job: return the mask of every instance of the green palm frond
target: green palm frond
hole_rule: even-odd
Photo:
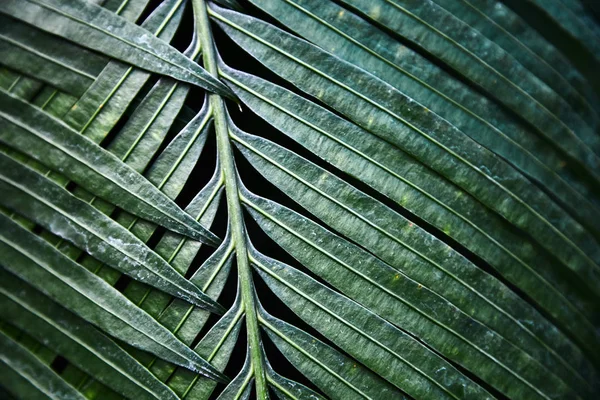
[[[600,28],[591,5],[582,0],[528,1],[470,0],[6,0],[0,2],[0,294],[0,395],[18,398],[181,399],[354,399],[595,399],[600,391],[600,104],[593,70],[599,66]],[[540,20],[551,25],[554,35],[538,30]]]

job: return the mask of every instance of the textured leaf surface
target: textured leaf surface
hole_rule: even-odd
[[[534,246],[524,245],[526,238],[516,234],[501,220],[491,215],[469,196],[433,174],[404,153],[322,108],[284,89],[249,75],[227,69],[225,75],[240,98],[263,118],[313,152],[340,169],[361,180],[457,240],[482,257],[512,282],[521,287],[550,313],[561,321],[564,327],[593,347],[599,340],[590,320],[595,320],[593,303],[583,302],[566,286],[566,282],[551,268],[539,268],[540,262],[544,265],[556,265],[554,261]],[[572,329],[573,324],[577,324],[580,328]]]
[[[221,381],[225,380],[222,374],[212,368],[208,363],[193,352],[147,314],[130,302],[116,290],[96,276],[60,253],[47,243],[19,226],[1,213],[1,262],[4,267],[75,313],[98,326],[113,336],[133,343],[138,347],[157,354],[161,357]]]
[[[20,22],[0,14],[0,48],[6,56],[1,59],[2,64],[41,80],[59,89],[76,96],[81,96],[98,75],[108,60],[95,53],[74,45],[68,41],[59,39],[45,32],[32,30],[29,25]]]
[[[65,356],[70,361],[105,384],[112,385],[125,396],[147,399],[176,399],[175,394],[145,369],[114,342],[89,325],[4,270],[0,270],[3,284],[1,289],[0,310],[3,319],[8,320],[29,334],[48,345]]]
[[[0,99],[0,292],[0,331],[23,351],[22,363],[0,377],[0,397],[42,397],[32,383],[50,386],[53,379],[87,398],[283,399],[420,398],[431,399],[595,399],[600,391],[598,372],[600,336],[600,173],[599,101],[587,47],[560,25],[585,27],[594,36],[600,32],[587,0],[502,0],[117,0],[10,0],[0,4]],[[16,373],[29,365],[44,372],[28,382]],[[564,10],[558,18],[544,9]],[[221,242],[207,228],[224,236]]]
[[[201,226],[132,169],[123,164],[115,157],[55,119],[3,92],[0,96],[3,107],[0,117],[7,123],[6,129],[0,138],[3,142],[29,155],[65,175],[91,192],[96,194],[135,214],[197,239],[214,245],[217,241],[214,235]]]
[[[252,261],[266,282],[279,298],[299,316],[349,354],[402,390],[414,397],[425,398],[492,398],[485,391],[441,358],[398,329],[346,297],[326,287],[302,273],[284,264],[255,253],[252,257]]]
[[[590,127],[597,131],[599,121],[598,116],[591,103],[596,102],[593,98],[597,96],[582,88],[583,78],[556,48],[523,21],[507,7],[497,2],[489,0],[460,1],[442,0],[432,0],[437,4],[502,48],[563,98],[582,118]],[[586,101],[586,96],[592,97],[591,102]],[[571,4],[578,4],[576,0]]]
[[[259,223],[275,241],[311,270],[359,302],[369,307],[419,337],[440,337],[444,335],[418,332],[432,322],[432,329],[440,328],[471,344],[479,352],[506,367],[516,360],[533,358],[569,383],[573,389],[590,390],[580,386],[587,383],[579,371],[593,371],[593,367],[586,364],[583,354],[566,338],[507,288],[438,241],[383,205],[324,170],[272,143],[237,130],[234,137],[243,153],[261,173],[324,222],[366,248],[386,263],[382,263],[297,214],[272,206],[269,213],[264,207],[255,210],[262,214]],[[398,310],[416,325],[399,321],[390,310]],[[365,280],[360,286],[345,285],[357,279]],[[388,301],[374,299],[378,289]],[[472,369],[481,369],[485,362],[480,360]],[[414,311],[425,317],[426,321],[417,316],[407,317]],[[527,369],[534,369],[535,362],[530,359]],[[482,337],[486,338],[485,344],[477,344]],[[406,305],[413,309],[400,311]],[[565,348],[557,353],[553,348]],[[512,310],[519,310],[516,318]],[[455,312],[450,319],[443,318]],[[438,343],[448,343],[448,338]],[[525,325],[534,326],[533,331]]]
[[[456,80],[449,74],[394,39],[381,30],[349,11],[333,3],[314,0],[272,1],[253,0],[256,4],[309,40],[335,55],[371,73],[447,120],[476,141],[502,156],[526,174],[542,183],[562,200],[566,208],[577,217],[579,222],[597,233],[597,226],[588,222],[599,218],[599,211],[591,202],[594,195],[578,182],[573,182],[573,174],[565,170],[564,156],[539,138],[537,134],[519,124],[507,113],[481,94]]]
[[[276,72],[296,85],[334,107],[365,128],[405,150],[443,175],[511,222],[529,233],[543,246],[584,279],[598,295],[600,280],[600,248],[593,237],[541,191],[536,190],[524,177],[490,152],[461,134],[457,129],[412,100],[364,71],[342,62],[330,55],[270,25],[232,11],[221,10],[219,21],[224,30],[249,52]]]
[[[344,0],[345,3],[421,47],[449,65],[476,85],[482,87],[490,94],[535,126],[539,132],[571,156],[574,160],[588,166],[597,177],[599,143],[598,137],[572,110],[570,105],[564,101],[555,93],[499,47],[431,1],[405,0]]]
[[[386,398],[404,398],[403,394],[390,384],[376,375],[356,361],[348,357],[303,331],[269,315],[263,310],[261,314],[261,323],[268,335],[291,363],[328,395],[332,398],[346,398],[350,399],[375,398],[379,396]]]
[[[41,175],[21,165],[10,158],[0,153],[0,189],[6,193],[2,201],[3,205],[20,213],[61,237],[71,242],[91,255],[140,281],[197,305],[219,313],[224,309],[175,271],[171,266],[120,225],[83,201],[79,200]]]
[[[202,68],[165,43],[155,39],[152,34],[100,7],[82,0],[67,2],[59,0],[26,0],[25,5],[21,1],[7,0],[0,7],[0,12],[7,14],[84,46],[145,69],[173,77],[224,95],[229,95],[229,90],[221,83],[213,78]]]
[[[79,392],[65,382],[53,371],[49,367],[45,365],[32,354],[20,345],[8,337],[2,332],[0,332],[0,363],[3,367],[3,372],[0,378],[2,385],[10,389],[13,394],[25,397],[34,396],[33,393],[37,396],[55,399],[78,400],[86,399]]]

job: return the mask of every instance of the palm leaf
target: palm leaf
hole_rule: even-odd
[[[562,44],[537,32],[534,20],[494,0],[324,0],[189,1],[107,0],[9,0],[0,4],[0,121],[0,267],[0,361],[5,371],[0,379],[0,393],[20,398],[177,398],[194,399],[437,398],[592,399],[598,397],[600,261],[599,99],[578,60],[562,53]],[[535,8],[592,53],[600,30],[579,0],[531,1],[530,10]]]

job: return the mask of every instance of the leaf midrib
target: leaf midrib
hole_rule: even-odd
[[[440,206],[466,223],[514,260],[525,268],[546,286],[570,308],[572,312],[579,315],[581,320],[593,330],[595,330],[594,326],[582,312],[577,308],[560,292],[549,282],[527,263],[483,230],[476,224],[444,203],[433,195],[399,175],[389,168],[373,159],[350,145],[330,134],[324,130],[286,109],[240,82],[223,71],[220,72],[222,76],[265,102],[275,108],[289,115],[293,118],[305,125],[329,138],[355,154],[381,169],[425,196]]]
[[[486,297],[467,283],[451,272],[442,267],[441,265],[397,238],[386,230],[382,228],[319,189],[299,176],[238,137],[232,133],[233,138],[278,168],[282,170],[314,191],[340,207],[380,232],[389,238],[423,259],[458,282],[515,323],[531,336],[547,350],[560,360],[563,365],[577,376],[584,383],[589,385],[581,375],[550,347],[511,315]],[[322,249],[317,245],[292,231],[270,215],[262,214],[275,222],[280,226],[326,255],[331,256],[326,251]],[[524,351],[485,323],[461,310],[460,312],[478,322],[501,337],[513,346],[521,351]],[[386,262],[382,261],[387,265],[399,272],[409,280],[420,283],[407,275],[402,271]],[[333,260],[345,266],[366,280],[371,281],[355,270],[336,258]],[[400,298],[397,298],[432,321],[436,321],[423,313],[417,308],[406,302]],[[437,294],[447,302],[454,305],[450,300],[425,285],[421,284],[433,293]],[[550,373],[554,374],[530,354],[526,352],[535,362],[539,364]],[[470,343],[463,337],[457,334],[462,339]],[[390,292],[393,297],[398,297],[391,292]],[[442,323],[440,326],[446,327]],[[387,289],[381,288],[387,292]],[[451,329],[447,329],[454,333]],[[487,355],[482,349],[481,351]]]
[[[541,396],[549,400],[548,396],[543,393],[533,385],[499,360],[474,343],[443,323],[430,316],[407,300],[381,285],[372,279],[338,258],[310,240],[297,233],[276,218],[253,203],[243,198],[244,203],[253,208],[265,217],[269,219],[288,232],[315,249],[342,267],[358,276],[389,296],[399,301],[434,324],[439,326],[442,330],[446,330],[476,350],[535,391]],[[553,375],[555,374],[550,371],[536,359],[530,356],[492,329],[488,327],[489,330],[503,339],[512,347],[524,353],[534,362]],[[398,269],[389,266],[404,276],[408,281],[417,282]],[[470,319],[473,319],[458,308],[455,309]],[[426,286],[422,285],[428,290],[436,295],[438,294]],[[394,325],[399,327],[395,322],[387,321]],[[385,317],[381,316],[382,319],[389,320]],[[443,296],[438,295],[442,298],[447,301]]]
[[[420,129],[410,122],[405,120],[394,112],[335,79],[279,48],[272,45],[268,42],[214,12],[210,12],[212,16],[242,32],[248,36],[317,74],[374,106],[405,125],[445,151],[486,179],[499,188],[518,203],[519,203],[564,241],[570,245],[584,260],[594,268],[600,269],[600,265],[596,264],[582,249],[553,225],[543,216],[526,203],[509,189],[488,175],[479,168],[463,157]],[[396,91],[397,90],[391,86],[389,87]],[[345,61],[338,59],[341,62],[345,63]],[[380,81],[387,85],[387,83]]]

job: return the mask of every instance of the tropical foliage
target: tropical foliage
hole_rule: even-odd
[[[575,0],[247,0],[1,0],[0,9],[0,396],[9,398],[108,399],[373,398],[464,399],[596,399],[600,394],[600,109],[599,99],[600,31],[593,3]]]

